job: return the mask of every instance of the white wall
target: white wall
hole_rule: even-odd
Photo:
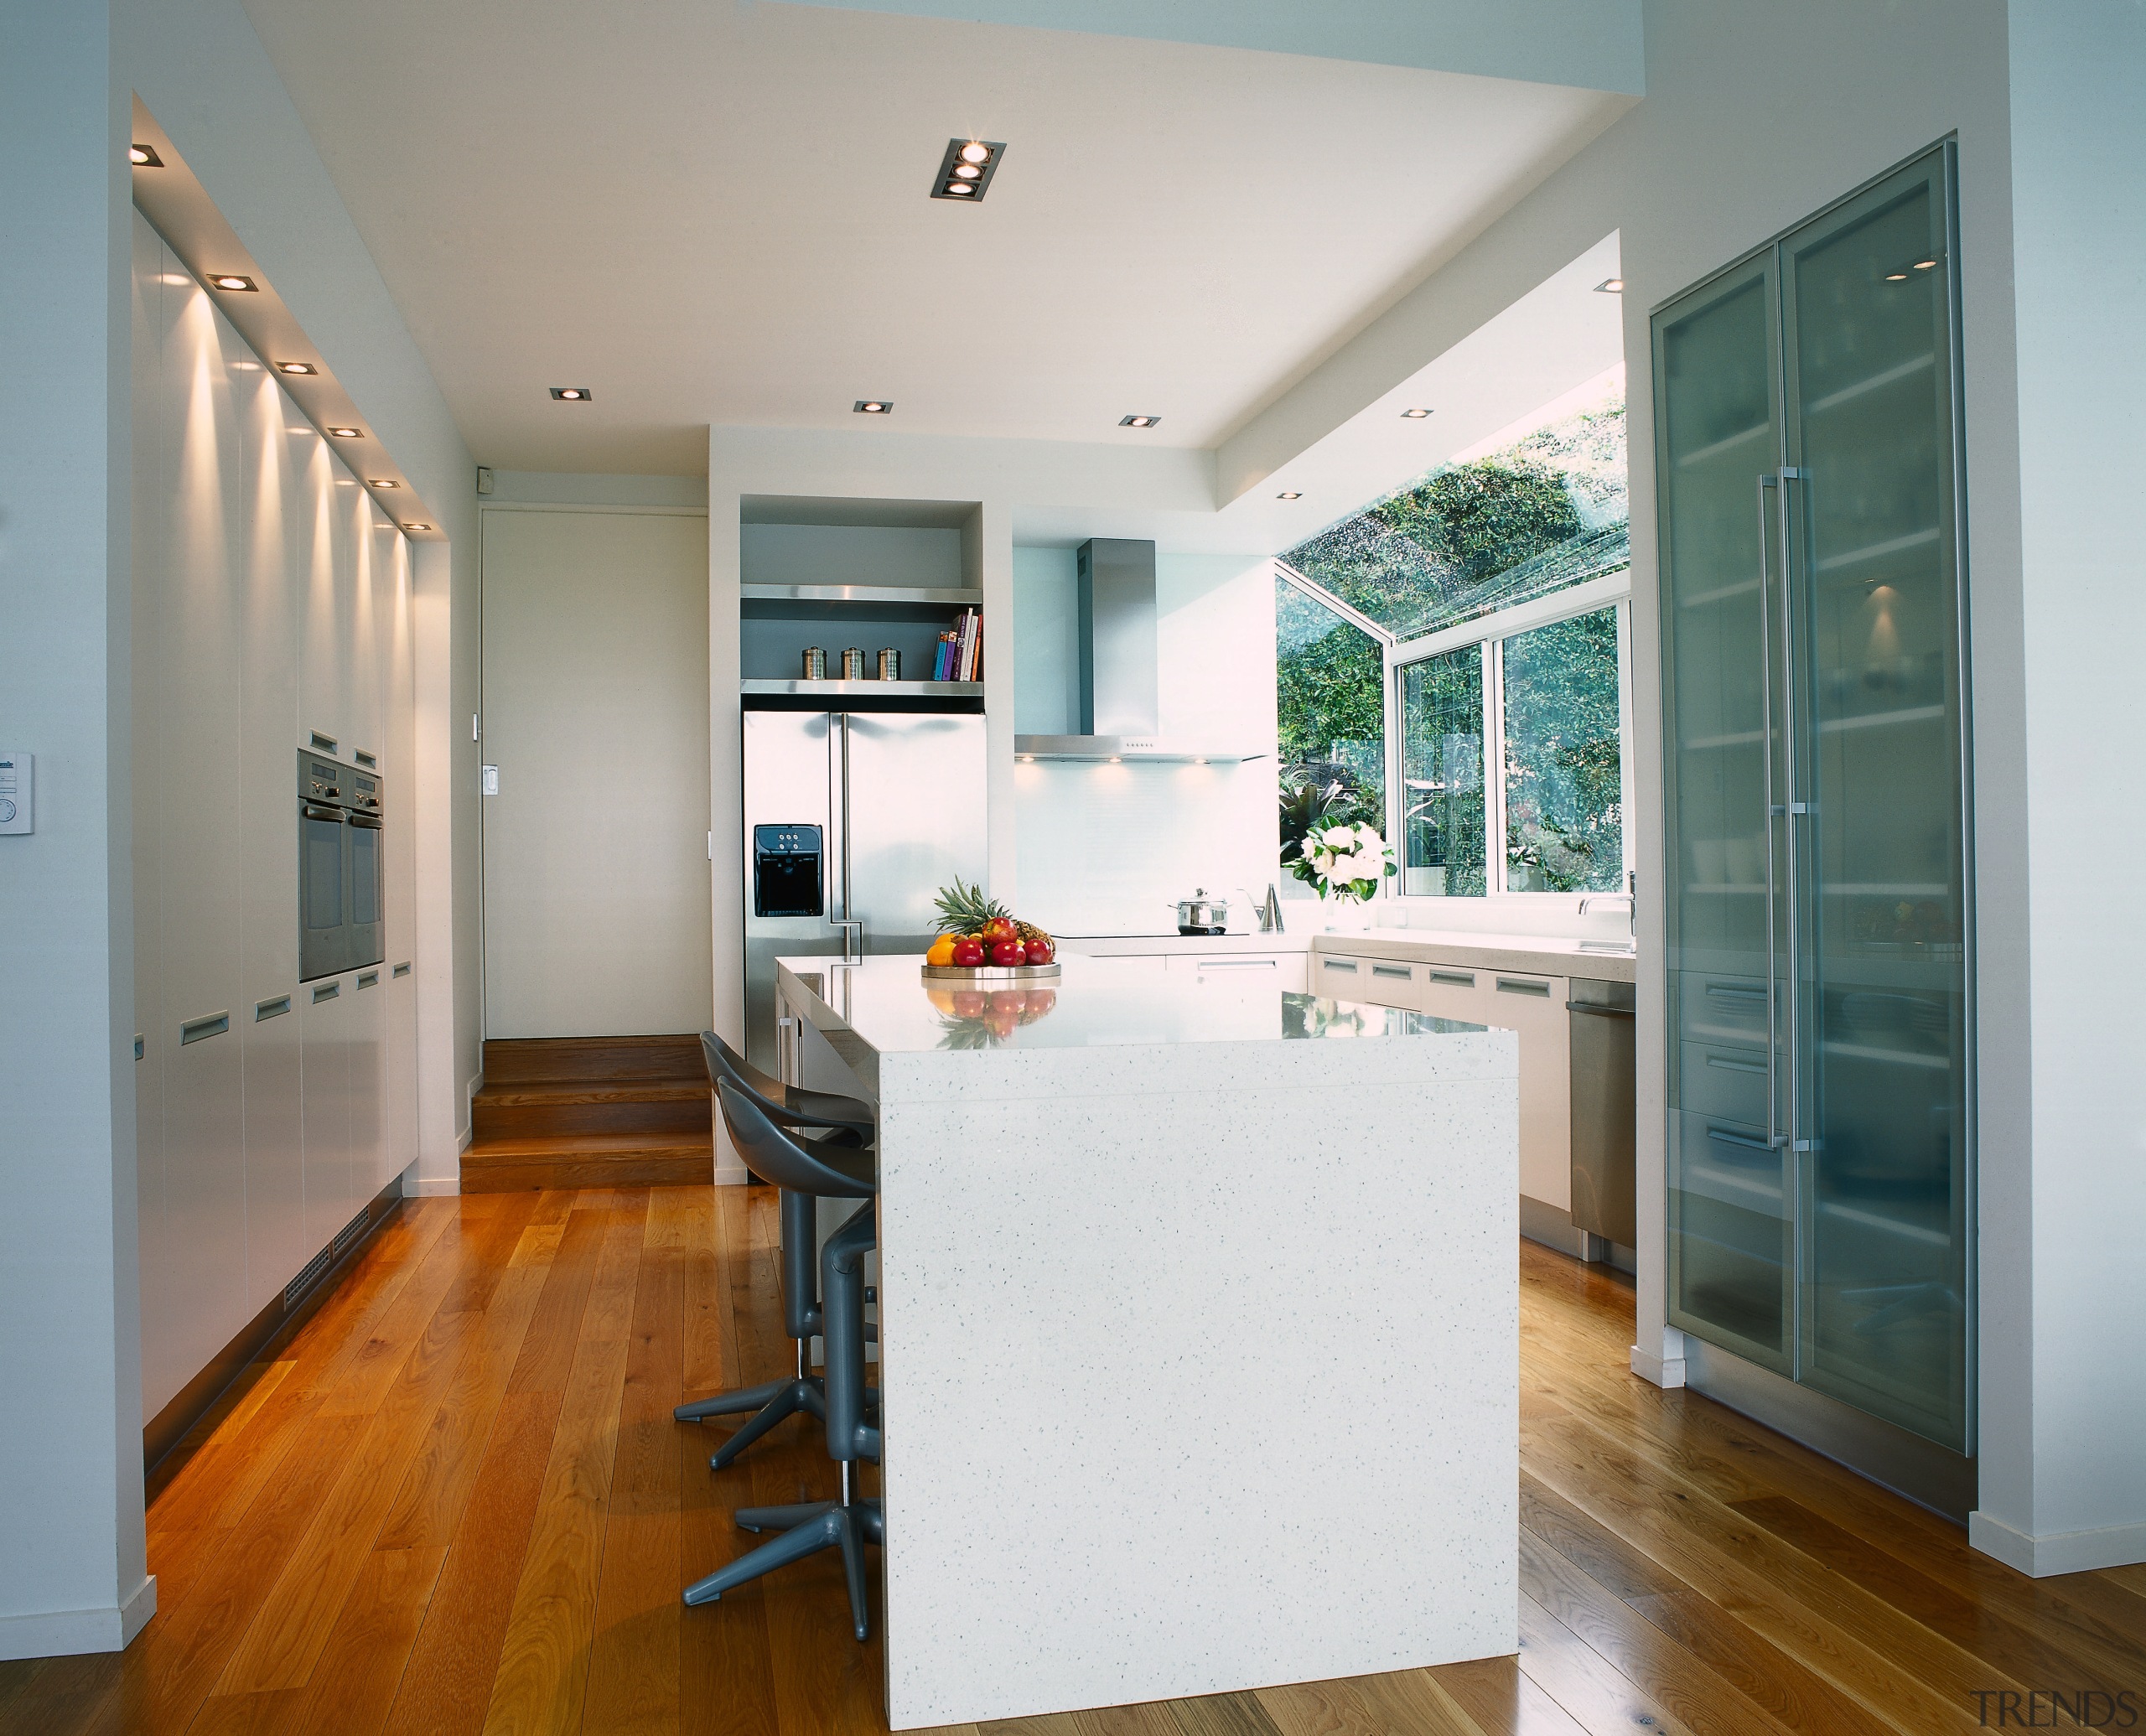
[[[7,624],[8,673],[0,684],[0,744],[36,754],[35,833],[0,837],[0,1068],[8,1130],[0,1137],[0,1657],[117,1648],[154,1610],[143,1538],[132,1062],[132,995],[129,741],[128,244],[124,93],[115,85],[111,21],[101,5],[0,8],[0,224],[9,241],[0,251],[0,605]]]
[[[2021,0],[2010,12],[2013,252],[2019,439],[2019,582],[1977,602],[1978,789],[1985,862],[1996,838],[2024,852],[2025,899],[2015,903],[2017,879],[1983,887],[1982,1292],[1983,1454],[1975,1542],[2023,1569],[2043,1574],[2146,1558],[2146,1364],[2126,1330],[2146,1239],[2146,1136],[2135,1086],[2146,1031],[2134,987],[2146,974],[2146,926],[2110,899],[2146,844],[2138,790],[2136,744],[2146,732],[2146,695],[2137,677],[2138,648],[2146,642],[2146,566],[2133,539],[2109,535],[2101,503],[2135,498],[2140,459],[2139,398],[2146,371],[2146,117],[2138,94],[2146,65],[2146,14],[2119,0]],[[2009,549],[1976,547],[1978,582]],[[1987,952],[1994,931],[2009,956],[1993,982]],[[1969,407],[1970,453],[1981,450],[1983,423]]]
[[[1017,764],[1014,769],[1020,915],[1056,933],[1169,933],[1175,925],[1170,905],[1200,888],[1233,900],[1232,926],[1251,926],[1252,906],[1277,878],[1273,578],[1268,562],[1231,556],[1157,553],[1159,731],[1165,739],[1262,754],[1238,765]],[[1020,733],[1064,733],[1077,729],[1078,647],[1075,551],[1067,547],[1014,549],[1015,727]]]
[[[137,1106],[143,1416],[160,1412],[415,1155],[416,977],[395,978],[393,965],[413,961],[413,713],[410,547],[145,220],[133,217],[133,576],[135,1015],[144,1055],[133,1067]],[[361,749],[376,756],[384,788],[386,966],[338,977],[336,998],[315,1006],[298,980],[296,781],[297,752],[315,730],[336,740],[345,764]],[[220,1011],[231,1018],[228,1034],[182,1045],[182,1023]],[[257,1021],[253,1008],[284,996],[291,1012]]]

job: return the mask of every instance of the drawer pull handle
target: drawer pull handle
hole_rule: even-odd
[[[1501,992],[1547,998],[1551,992],[1547,982],[1501,977],[1496,979],[1496,990]]]
[[[1323,967],[1328,970],[1353,974],[1356,973],[1358,966],[1352,961],[1345,961],[1330,958],[1322,960]]]
[[[1433,970],[1428,974],[1428,980],[1433,983],[1448,986],[1472,988],[1476,984],[1474,973]]]
[[[392,971],[393,978],[400,979],[410,976],[412,967],[412,962],[405,961],[394,966]]]
[[[376,969],[360,973],[356,978],[355,986],[357,989],[361,990],[377,986],[379,980],[379,972]]]
[[[285,994],[257,1003],[255,1008],[255,1020],[258,1023],[288,1013],[292,1007],[291,996]]]
[[[1410,967],[1377,964],[1373,964],[1371,973],[1375,977],[1381,977],[1402,980],[1413,980],[1413,972]]]
[[[339,998],[340,994],[340,982],[331,982],[314,988],[312,992],[312,1003],[318,1004]]]
[[[1277,961],[1271,959],[1258,958],[1252,959],[1201,960],[1197,967],[1200,972],[1239,969],[1249,970],[1258,969],[1262,970],[1277,968]]]
[[[180,1043],[183,1046],[229,1032],[231,1021],[228,1012],[225,1011],[183,1022],[180,1027]]]

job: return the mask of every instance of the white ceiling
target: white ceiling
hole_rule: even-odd
[[[856,398],[891,398],[894,427],[920,433],[1210,447],[1309,370],[1629,106],[1630,96],[1391,65],[745,0],[246,0],[249,12],[479,463],[527,470],[695,473],[703,468],[707,425],[853,428]],[[972,133],[1008,144],[986,204],[971,209],[927,197],[947,138]],[[551,385],[593,387],[592,405],[554,404]],[[1114,427],[1131,412],[1164,417],[1143,434]]]

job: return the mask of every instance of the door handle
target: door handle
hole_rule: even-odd
[[[842,930],[843,951],[841,961],[845,964],[858,964],[863,961],[863,941],[864,924],[861,919],[830,919],[830,925]]]
[[[344,824],[346,817],[342,810],[302,804],[301,815],[305,819]]]
[[[1766,1046],[1765,1055],[1766,1143],[1770,1147],[1778,1146],[1777,1018],[1778,992],[1775,954],[1775,819],[1777,812],[1773,788],[1774,708],[1768,587],[1770,573],[1767,553],[1770,529],[1766,490],[1777,486],[1779,478],[1770,473],[1757,476],[1760,567],[1758,588],[1762,710],[1760,737],[1762,782],[1765,930]]]

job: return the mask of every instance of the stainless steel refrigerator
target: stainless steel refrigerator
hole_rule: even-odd
[[[934,893],[956,877],[980,883],[987,873],[984,718],[932,713],[749,710],[743,717],[743,755],[747,1054],[755,1065],[775,1072],[775,960],[793,955],[863,956],[924,951],[935,933]]]

